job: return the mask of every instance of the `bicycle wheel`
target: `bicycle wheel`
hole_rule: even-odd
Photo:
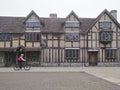
[[[16,71],[20,70],[18,63],[17,65],[16,63],[13,67],[14,70]]]
[[[26,70],[30,70],[31,66],[27,64],[24,66],[25,71]]]

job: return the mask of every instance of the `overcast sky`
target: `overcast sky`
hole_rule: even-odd
[[[120,22],[120,0],[0,0],[0,16],[19,16],[17,17],[21,16],[24,17],[28,15],[31,11],[32,10],[34,10],[37,14],[38,15],[41,17],[49,17],[49,14],[52,13],[57,13],[58,17],[66,17],[72,10],[80,17],[92,18],[96,18],[104,9],[107,9],[109,11],[113,10],[117,10],[118,21]]]

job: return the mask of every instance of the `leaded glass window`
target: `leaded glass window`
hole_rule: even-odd
[[[80,27],[80,25],[78,21],[66,21],[65,23],[65,27],[71,27],[76,28]]]
[[[40,36],[40,32],[26,32],[26,41],[40,41],[41,37]]]
[[[40,52],[37,52],[37,51],[28,52],[26,53],[26,59],[31,62],[31,64],[35,65],[34,64],[37,64],[37,65],[39,64],[39,55],[40,55]],[[31,61],[32,61],[32,62]]]
[[[75,58],[79,58],[79,49],[66,49],[65,52],[65,57],[71,59]]]
[[[40,22],[26,22],[26,27],[40,27]]]
[[[115,49],[106,49],[106,58],[116,58],[117,52],[117,50]]]
[[[79,41],[79,33],[66,33],[65,36],[65,41]]]
[[[104,32],[100,32],[100,41],[104,42],[103,41],[109,42],[112,41],[112,33],[114,32],[108,31],[102,31]]]
[[[112,27],[112,22],[108,22],[102,21],[104,22],[99,22],[99,28],[102,29],[111,29]]]
[[[10,33],[0,33],[0,40],[2,41],[6,41],[11,40],[11,36],[12,37]]]

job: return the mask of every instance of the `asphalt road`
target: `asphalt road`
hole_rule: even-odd
[[[118,85],[107,81],[96,77],[91,75],[84,72],[0,72],[0,90],[120,90],[120,86]]]

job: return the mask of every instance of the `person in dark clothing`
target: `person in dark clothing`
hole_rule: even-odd
[[[24,54],[21,54],[17,59],[19,67],[20,67],[21,70],[22,68],[22,66],[23,62],[27,61],[23,58],[24,56]]]

